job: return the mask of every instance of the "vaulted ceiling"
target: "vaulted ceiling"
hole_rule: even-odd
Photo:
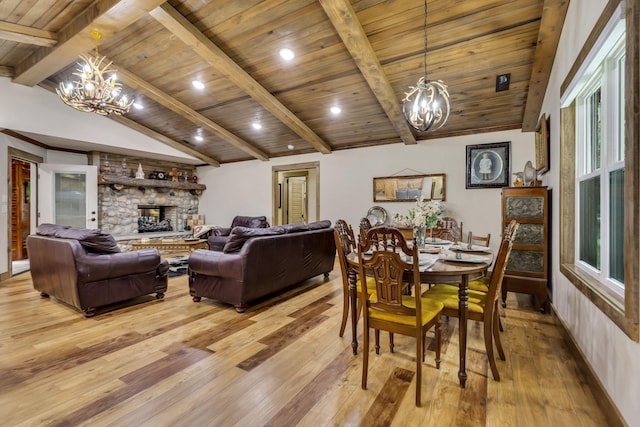
[[[28,86],[39,85],[50,90],[73,77],[79,54],[91,52],[96,46],[90,30],[102,32],[98,53],[113,61],[126,92],[145,108],[111,118],[212,165],[313,152],[330,153],[335,150],[392,143],[415,144],[417,140],[510,129],[535,130],[569,0],[428,0],[427,73],[430,79],[443,81],[449,88],[451,113],[447,123],[437,131],[421,135],[406,123],[400,106],[405,93],[424,73],[424,0],[170,0],[93,0],[3,0],[0,4],[0,75],[12,77],[12,82]],[[509,90],[496,91],[496,77],[502,74],[510,74]],[[296,58],[285,62],[278,53],[283,47],[294,51]],[[201,91],[192,86],[193,79],[206,85]],[[331,106],[340,106],[341,114],[330,113]]]

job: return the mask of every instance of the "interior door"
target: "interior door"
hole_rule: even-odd
[[[97,215],[97,166],[85,165],[43,164],[39,164],[38,175],[38,224],[49,223],[84,228],[98,228]]]
[[[306,223],[306,198],[307,190],[306,186],[307,182],[306,177],[290,177],[286,179],[287,187],[287,224],[302,223]]]

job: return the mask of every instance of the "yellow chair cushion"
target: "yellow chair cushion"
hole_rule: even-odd
[[[423,293],[423,297],[429,297],[442,303],[446,309],[458,310],[459,306],[458,301],[458,290],[457,286],[440,284],[433,286],[428,290]],[[484,306],[485,308],[487,293],[473,290],[469,289],[468,308],[469,312],[484,313]]]
[[[488,293],[489,287],[490,277],[485,277],[475,280],[469,281],[469,290],[478,291]],[[456,293],[458,289],[458,285],[444,284],[438,284],[438,286],[449,286],[455,288]]]
[[[377,291],[376,288],[375,279],[372,277],[367,276],[366,279],[366,284],[369,297],[370,300],[375,297]],[[360,295],[362,291],[361,282],[359,278],[356,283],[356,287],[358,295]]]
[[[423,326],[429,322],[441,312],[444,306],[443,303],[428,297],[422,297],[421,308],[422,306],[422,318]],[[394,314],[383,312],[373,309],[369,309],[369,314],[371,318],[410,326],[416,324],[415,317]],[[415,308],[415,296],[407,295],[403,297],[403,305],[411,308]]]

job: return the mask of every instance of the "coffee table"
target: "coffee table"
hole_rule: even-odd
[[[208,249],[208,244],[206,239],[170,239],[172,240],[164,239],[155,239],[157,240],[142,241],[132,242],[131,245],[132,250],[136,250],[148,248],[154,248],[160,251],[167,251],[178,252],[183,251],[192,252],[198,249]]]

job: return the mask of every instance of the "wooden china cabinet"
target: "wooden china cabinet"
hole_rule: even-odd
[[[506,299],[508,291],[530,294],[538,298],[541,312],[547,311],[549,297],[551,293],[549,276],[550,268],[549,264],[550,258],[550,199],[551,191],[546,187],[510,187],[502,189],[502,216],[503,230],[511,220],[515,219],[519,224],[514,240],[513,248],[506,269],[502,289],[503,308],[506,304]]]

